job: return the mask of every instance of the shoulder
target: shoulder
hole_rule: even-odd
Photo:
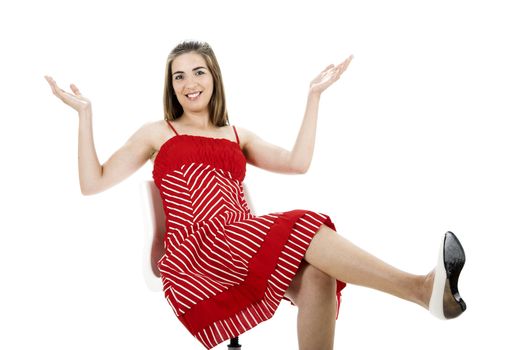
[[[167,127],[167,121],[163,120],[160,120],[150,121],[143,124],[139,130],[149,131],[152,132],[166,129]]]
[[[134,133],[131,138],[134,139],[152,139],[160,130],[160,122],[158,121],[151,121],[153,122],[148,122],[141,125]]]
[[[235,129],[236,130],[238,135],[241,142],[241,143],[250,141],[257,137],[257,135],[253,132],[249,130],[242,127],[240,127],[236,125],[234,125]]]
[[[143,144],[146,144],[152,148],[157,149],[159,140],[164,140],[170,136],[170,131],[168,126],[165,120],[159,120],[147,122],[140,126],[133,135],[131,138]]]
[[[240,145],[243,150],[246,146],[250,145],[253,141],[257,139],[257,135],[253,132],[245,128],[234,125],[236,131],[239,138]]]
[[[136,132],[145,136],[156,137],[160,136],[160,135],[169,133],[170,130],[168,125],[166,121],[164,120],[155,120],[157,121],[152,121],[144,123]]]

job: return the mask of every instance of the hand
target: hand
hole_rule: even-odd
[[[73,93],[67,92],[58,87],[57,83],[55,82],[53,78],[49,76],[45,76],[45,78],[49,84],[51,88],[54,95],[56,96],[66,104],[74,109],[79,113],[91,109],[91,104],[90,100],[83,96],[81,94],[78,88],[74,84],[70,84],[70,88]]]
[[[353,55],[351,55],[342,62],[336,66],[332,64],[326,67],[316,78],[311,81],[310,86],[310,92],[312,92],[320,94],[336,81],[337,81],[353,59]]]

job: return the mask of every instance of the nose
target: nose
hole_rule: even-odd
[[[195,88],[197,85],[196,79],[194,75],[190,73],[184,81],[184,86],[186,89]]]

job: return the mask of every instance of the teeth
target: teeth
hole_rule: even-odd
[[[197,97],[200,93],[201,92],[194,92],[196,93],[192,93],[187,95],[189,98],[193,98]]]

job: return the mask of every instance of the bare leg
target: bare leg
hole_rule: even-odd
[[[299,270],[286,293],[286,296],[290,299],[298,306],[297,329],[298,341],[300,350],[333,350],[335,328],[336,308],[336,286],[335,279],[309,264],[303,260]]]
[[[329,275],[344,282],[376,289],[415,303],[427,308],[429,303],[433,280],[433,272],[423,276],[409,274],[389,265],[358,247],[329,228],[323,225],[313,239],[306,253],[305,260],[312,265]]]

